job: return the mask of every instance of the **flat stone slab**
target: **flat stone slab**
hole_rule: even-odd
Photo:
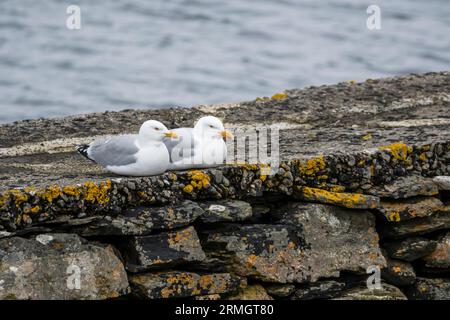
[[[130,276],[130,283],[133,295],[143,299],[177,298],[221,294],[230,293],[244,288],[247,284],[245,279],[235,275],[227,273],[218,273],[200,274],[191,272],[173,271],[167,271],[169,272],[149,273],[140,274]]]
[[[407,298],[402,291],[394,286],[387,284],[382,283],[382,289],[370,289],[366,287],[354,288],[350,289],[342,294],[334,300],[407,300]]]
[[[425,267],[429,268],[438,269],[450,269],[450,231],[439,236],[436,240],[437,244],[434,250],[428,255],[422,258],[425,262]]]
[[[437,176],[433,178],[433,181],[437,186],[440,190],[445,190],[449,191],[450,189],[450,176]]]
[[[384,246],[389,256],[393,258],[410,262],[418,259],[429,254],[435,250],[436,246],[436,242],[422,237],[412,237],[401,241],[391,242],[387,242]]]
[[[406,291],[407,299],[416,300],[450,300],[450,278],[427,278],[421,277],[416,279],[416,283]]]
[[[29,239],[16,237],[0,240],[0,299],[41,300],[103,299],[116,298],[129,292],[127,276],[124,267],[111,246],[101,246],[89,243],[75,234],[41,234]]]
[[[387,221],[396,222],[408,220],[417,218],[421,218],[430,216],[440,211],[444,208],[443,204],[438,198],[430,197],[417,197],[408,199],[400,200],[382,200],[380,206],[377,211],[381,213]]]
[[[158,234],[145,236],[135,236],[130,238],[120,249],[126,262],[126,267],[128,271],[135,272],[139,272],[160,267],[166,267],[186,263],[200,262],[205,259],[205,254],[202,249],[194,227],[191,226],[186,228]]]

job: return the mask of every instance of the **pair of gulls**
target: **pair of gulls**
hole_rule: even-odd
[[[106,170],[120,175],[135,176],[144,176],[161,174],[167,170],[181,170],[193,168],[203,168],[217,166],[223,164],[226,159],[227,149],[224,139],[233,137],[230,133],[224,129],[222,122],[217,117],[207,116],[199,119],[193,128],[178,128],[169,131],[165,125],[155,120],[150,120],[143,123],[138,134],[121,135],[95,141],[90,144],[77,145],[77,151],[87,158],[103,166]]]

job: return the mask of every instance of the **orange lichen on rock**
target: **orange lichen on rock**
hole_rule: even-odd
[[[379,149],[381,150],[385,150],[389,151],[392,156],[398,160],[405,161],[407,160],[408,156],[412,151],[412,147],[409,146],[402,142],[398,142],[387,146],[380,147]]]

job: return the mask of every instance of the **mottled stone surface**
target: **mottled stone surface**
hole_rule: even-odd
[[[246,287],[240,290],[237,294],[229,296],[226,297],[227,300],[273,300],[273,298],[268,294],[266,290],[262,285],[258,284],[254,284]]]
[[[252,277],[266,281],[279,283],[314,281],[322,277],[339,276],[340,270],[349,270],[365,273],[367,267],[371,265],[384,266],[385,261],[380,252],[378,245],[378,238],[374,228],[374,218],[370,213],[363,211],[341,209],[336,207],[318,204],[292,203],[278,210],[274,217],[277,224],[267,225],[252,225],[240,226],[231,224],[224,228],[206,231],[202,243],[207,253],[208,257],[224,261],[226,266],[238,274]]]
[[[385,200],[381,201],[381,206],[376,210],[379,212],[389,221],[396,222],[408,220],[416,218],[427,217],[443,209],[443,203],[439,199],[432,197],[416,197],[408,199],[400,200]]]
[[[422,258],[425,262],[425,267],[430,268],[435,268],[439,269],[444,268],[450,269],[450,232],[446,233],[436,239],[437,244],[435,249],[428,255]]]
[[[339,296],[346,287],[346,283],[342,281],[327,280],[325,281],[320,281],[316,283],[304,286],[296,290],[294,294],[289,298],[295,300],[301,300],[324,299],[330,299]]]
[[[438,194],[438,189],[436,185],[431,178],[427,178],[417,175],[410,175],[412,176],[400,177],[389,184],[373,188],[368,191],[372,194],[380,197],[396,199],[405,198],[409,198],[417,196],[430,196]]]
[[[347,270],[365,273],[368,266],[376,265],[382,268],[386,263],[381,253],[378,242],[378,236],[375,229],[375,220],[372,214],[363,210],[350,210],[327,205],[308,203],[291,202],[280,208],[272,214],[278,223],[294,226],[303,237],[306,244],[302,263],[310,268],[309,274],[312,281],[322,277],[339,276],[339,270]]]
[[[417,279],[416,283],[405,291],[408,299],[417,300],[450,300],[450,278],[425,278],[421,277]]]
[[[369,289],[366,287],[353,288],[341,294],[336,300],[405,300],[407,299],[400,289],[388,284],[382,284],[382,289]]]
[[[429,254],[435,250],[436,246],[436,242],[422,237],[413,237],[400,241],[384,243],[384,247],[391,258],[397,259],[411,262]]]
[[[232,274],[226,273],[198,274],[198,273],[175,271],[167,271],[169,272],[149,273],[134,275],[130,276],[130,284],[132,289],[132,293],[136,296],[143,299],[177,298],[195,296],[214,295],[227,293],[239,290],[245,287],[246,283],[245,279]]]
[[[41,234],[29,239],[16,237],[0,240],[0,299],[34,299],[38,300],[47,299],[102,299],[115,298],[128,293],[129,288],[126,273],[124,267],[111,246],[101,246],[86,242],[85,240],[74,234]]]
[[[201,261],[206,257],[200,244],[196,231],[192,226],[187,228],[154,235],[142,236],[135,236],[130,238],[120,249],[126,262],[126,269],[132,272],[137,272],[164,266],[165,267],[185,263],[191,263]]]
[[[252,218],[252,208],[250,204],[246,202],[237,200],[225,200],[223,201],[213,201],[203,202],[199,205],[204,209],[204,213],[199,220],[206,223],[221,222],[234,222],[243,221]]]
[[[450,176],[437,176],[433,178],[434,183],[436,184],[440,191],[441,190],[450,190]]]
[[[402,238],[410,236],[420,235],[433,232],[439,230],[446,229],[450,228],[450,212],[448,208],[445,211],[437,213],[431,216],[424,218],[418,218],[394,223],[390,222],[385,223],[380,226],[380,233],[382,237],[387,238]]]
[[[408,262],[395,259],[391,259],[387,254],[384,254],[385,259],[387,264],[386,267],[381,270],[381,276],[386,282],[395,286],[403,286],[410,285],[414,283],[416,278],[416,274],[414,269],[412,265]]]
[[[205,212],[197,203],[187,200],[175,205],[169,205],[162,207],[140,207],[127,209],[117,216],[105,216],[99,217],[91,222],[78,227],[72,227],[71,231],[84,236],[109,235],[147,235],[158,230],[168,230],[185,226],[193,222]]]
[[[331,204],[347,208],[354,209],[373,209],[379,207],[379,203],[380,201],[378,197],[370,196],[361,194],[345,193],[336,192],[328,191],[320,189],[307,187],[302,187],[297,189],[295,196],[302,200],[322,203],[327,204]]]
[[[295,290],[296,289],[295,285],[291,284],[278,284],[274,283],[276,284],[264,284],[264,286],[266,290],[269,295],[274,297],[283,298],[287,297],[292,294]]]

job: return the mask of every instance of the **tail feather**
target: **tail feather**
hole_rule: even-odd
[[[89,145],[87,144],[82,144],[80,145],[76,145],[76,147],[75,147],[78,153],[79,153],[86,158],[94,162],[96,161],[89,157],[88,152]]]

